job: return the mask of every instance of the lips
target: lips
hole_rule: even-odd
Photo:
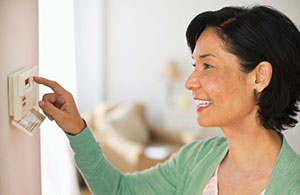
[[[200,112],[207,108],[212,104],[213,104],[213,101],[207,100],[203,100],[194,98],[194,100],[197,106],[197,112]]]

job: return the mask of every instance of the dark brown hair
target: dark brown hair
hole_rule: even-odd
[[[226,7],[216,11],[210,11],[199,14],[192,20],[187,29],[186,34],[188,45],[193,53],[196,42],[203,31],[208,27],[216,28],[219,35],[224,41],[228,47],[228,51],[232,53],[238,57],[240,61],[242,70],[247,73],[253,70],[261,61],[267,61],[271,63],[273,71],[270,84],[259,94],[257,104],[259,107],[258,113],[261,123],[265,128],[279,131],[287,129],[289,127],[294,127],[298,121],[294,118],[299,110],[297,103],[300,99],[300,32],[290,19],[282,13],[270,7],[262,6],[249,7],[251,8],[241,7]]]

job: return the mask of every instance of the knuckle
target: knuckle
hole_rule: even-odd
[[[42,98],[44,101],[46,99],[48,94],[44,94]]]
[[[44,94],[42,99],[45,100],[50,96],[49,92],[48,94]]]
[[[68,96],[73,98],[73,95],[69,92],[67,90],[67,94]]]
[[[70,92],[66,92],[68,93],[66,94],[68,99],[72,101],[73,100],[73,96]]]
[[[51,101],[49,102],[54,103],[56,98],[55,93],[48,93],[50,94],[46,94],[43,96],[43,100],[46,101]]]
[[[49,112],[50,108],[50,106],[48,102],[45,102],[43,106],[43,110],[46,112]]]

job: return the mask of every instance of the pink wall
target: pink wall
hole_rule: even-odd
[[[7,75],[25,66],[38,64],[38,0],[1,0],[0,3],[0,86],[0,171],[0,194],[19,195],[41,195],[40,145],[39,132],[36,132],[33,137],[29,137],[19,130],[10,125],[11,119],[8,114]]]

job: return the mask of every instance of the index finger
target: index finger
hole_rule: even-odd
[[[60,86],[57,82],[53,81],[40,77],[33,76],[34,80],[36,83],[44,85],[50,88],[56,93],[59,95],[66,95],[64,94],[68,93],[64,88]]]

